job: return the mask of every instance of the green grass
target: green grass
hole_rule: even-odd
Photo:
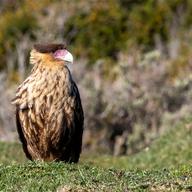
[[[190,120],[186,120],[180,123],[175,127],[174,127],[161,137],[153,142],[150,147],[145,148],[142,152],[132,155],[128,157],[127,156],[119,157],[113,157],[105,155],[100,156],[96,156],[90,157],[89,155],[83,156],[83,160],[100,166],[107,167],[111,167],[123,169],[133,169],[137,168],[142,169],[173,168],[180,165],[187,164],[192,164],[192,123],[190,123]]]
[[[7,192],[10,191],[56,191],[56,189],[61,188],[71,189],[74,191],[78,189],[79,190],[112,191],[118,191],[133,190],[137,191],[142,190],[149,190],[156,189],[156,190],[169,188],[171,190],[183,190],[192,189],[192,167],[188,166],[183,166],[176,170],[167,170],[169,169],[147,171],[143,170],[135,170],[131,171],[112,169],[107,169],[86,165],[70,165],[59,163],[53,163],[49,164],[45,163],[29,163],[22,165],[0,166],[0,175],[1,179],[0,184],[0,189]]]
[[[76,165],[72,165],[61,163],[53,163],[31,162],[26,160],[24,156],[20,145],[15,143],[0,143],[0,191],[49,191],[57,191],[61,192],[72,191],[192,191],[192,122],[192,118],[179,123],[176,127],[172,128],[165,134],[155,141],[150,147],[135,155],[123,157],[113,157],[105,155],[93,155],[83,154],[80,163]]]

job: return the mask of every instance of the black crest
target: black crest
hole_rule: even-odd
[[[66,47],[67,47],[65,43],[61,44],[35,44],[34,47],[35,50],[41,53],[48,53],[55,52],[57,50],[62,49],[66,49]]]

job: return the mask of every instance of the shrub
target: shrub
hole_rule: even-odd
[[[124,37],[126,33],[126,28],[124,20],[124,12],[121,8],[117,1],[112,0],[110,1],[98,1],[92,4],[89,10],[83,10],[69,18],[65,25],[65,32],[64,36],[70,41],[70,44],[73,44],[73,49],[74,53],[78,56],[84,56],[90,58],[91,62],[95,61],[99,58],[107,57],[111,57],[115,59],[119,51],[124,47],[125,43],[125,39]]]

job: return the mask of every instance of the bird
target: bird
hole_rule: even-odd
[[[73,62],[73,56],[67,49],[66,45],[64,43],[58,44],[55,43],[51,44],[44,44],[40,43],[34,45],[30,53],[29,61],[33,66],[30,74],[21,84],[16,91],[16,96],[13,98],[12,103],[15,107],[16,121],[16,125],[19,138],[22,144],[23,150],[27,158],[33,161],[43,161],[47,162],[56,161],[62,161],[68,163],[77,163],[79,160],[82,147],[82,139],[84,123],[84,115],[78,88],[67,65],[74,63]]]

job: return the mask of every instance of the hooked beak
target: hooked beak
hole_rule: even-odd
[[[62,50],[58,50],[54,53],[54,57],[57,59],[60,59],[67,62],[72,63],[73,63],[73,57],[71,53],[65,49],[60,49]]]
[[[67,54],[65,55],[63,60],[70,63],[73,63],[73,57],[71,53],[67,51]]]

